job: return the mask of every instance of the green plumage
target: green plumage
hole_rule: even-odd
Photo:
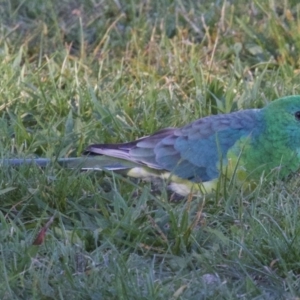
[[[260,176],[263,170],[266,175],[274,170],[278,171],[280,176],[284,177],[298,170],[300,165],[300,159],[299,155],[300,145],[300,96],[291,96],[274,101],[264,108],[260,110],[261,120],[254,131],[249,137],[249,145],[245,147],[241,154],[241,159],[248,173],[254,172],[256,178]]]
[[[273,101],[263,109],[252,109],[226,114],[222,114],[211,116],[197,120],[181,128],[166,128],[154,134],[129,143],[117,144],[98,144],[90,145],[84,153],[87,157],[66,159],[59,159],[59,163],[71,168],[78,167],[85,169],[102,169],[125,172],[130,176],[148,179],[155,177],[161,177],[169,180],[171,189],[181,194],[188,194],[191,189],[200,186],[206,190],[212,190],[224,169],[230,177],[234,172],[241,181],[249,182],[258,181],[262,174],[267,174],[274,172],[283,178],[298,170],[300,165],[300,96],[290,96]],[[14,165],[31,162],[42,165],[51,161],[43,158],[43,160],[4,160],[3,163]]]

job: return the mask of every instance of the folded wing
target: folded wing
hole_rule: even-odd
[[[160,130],[152,135],[141,138],[135,141],[121,144],[97,144],[91,145],[85,150],[84,154],[89,155],[103,155],[134,163],[137,166],[144,166],[151,169],[158,170],[164,170],[172,173],[181,178],[190,180],[196,182],[205,182],[217,178],[219,174],[220,163],[226,164],[226,157],[228,150],[232,148],[241,138],[252,135],[257,130],[259,114],[259,110],[246,110],[229,114],[215,115],[200,119],[181,128],[168,128]],[[128,168],[128,164],[124,164],[124,169]],[[119,164],[122,169],[122,162]]]

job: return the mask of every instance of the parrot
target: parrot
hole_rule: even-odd
[[[293,95],[274,100],[262,108],[258,109],[247,109],[225,114],[212,115],[198,119],[185,126],[178,128],[169,127],[158,131],[151,135],[145,136],[130,142],[111,144],[93,144],[88,146],[81,157],[67,158],[61,158],[57,160],[58,164],[68,168],[79,168],[83,170],[104,170],[118,172],[125,175],[150,181],[158,178],[165,181],[169,190],[183,196],[193,193],[207,193],[213,191],[216,187],[220,176],[235,176],[243,186],[250,186],[265,176],[275,173],[278,178],[283,179],[297,172],[300,166],[300,95]],[[52,159],[44,158],[34,159],[2,159],[2,165],[17,166],[25,164],[34,164],[44,167],[51,163]]]

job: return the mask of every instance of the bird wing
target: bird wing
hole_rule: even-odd
[[[152,135],[141,138],[135,141],[121,144],[97,144],[91,145],[85,150],[84,154],[93,155],[104,155],[117,158],[136,163],[137,165],[146,166],[151,169],[164,170],[171,172],[181,178],[190,180],[196,182],[205,182],[218,177],[219,173],[220,163],[227,165],[226,156],[229,149],[232,149],[237,142],[244,137],[250,136],[253,132],[258,122],[258,114],[259,110],[245,110],[234,113],[215,115],[200,119],[180,128],[168,128],[160,130]]]

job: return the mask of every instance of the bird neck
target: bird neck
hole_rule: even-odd
[[[275,171],[280,178],[284,178],[291,173],[295,172],[299,169],[300,159],[300,149],[296,150],[290,147],[288,138],[286,134],[276,128],[270,128],[266,126],[261,132],[254,130],[244,143],[240,149],[240,155],[241,165],[247,170],[251,170],[252,174],[248,174],[252,177],[259,178],[263,172],[266,175]]]

